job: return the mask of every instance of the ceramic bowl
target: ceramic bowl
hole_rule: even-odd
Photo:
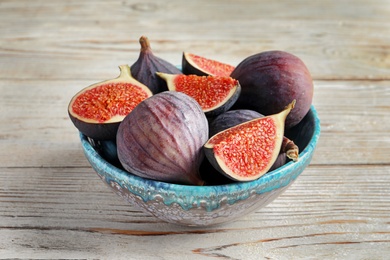
[[[86,157],[98,175],[113,191],[132,205],[136,206],[145,211],[164,221],[181,225],[194,226],[206,226],[218,224],[234,220],[254,211],[258,210],[271,202],[290,186],[309,164],[312,158],[320,133],[320,121],[313,105],[305,118],[286,135],[300,147],[299,161],[295,162],[290,161],[281,167],[264,175],[259,179],[248,182],[237,182],[228,184],[209,186],[194,186],[173,184],[142,178],[122,170],[111,154],[115,153],[115,146],[106,145],[100,146],[80,133],[82,146]]]

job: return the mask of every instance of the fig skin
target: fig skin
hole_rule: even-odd
[[[233,183],[236,181],[230,178],[229,178],[224,174],[220,173],[210,162],[206,157],[202,162],[200,166],[200,173],[203,180],[205,181],[204,186],[213,185],[223,185]],[[287,162],[287,158],[286,153],[280,153],[277,158],[275,162],[269,170],[268,172],[272,171],[282,166]]]
[[[210,119],[209,126],[209,137],[211,137],[219,132],[220,132],[229,128],[248,121],[257,118],[265,116],[255,111],[247,109],[238,109],[236,110],[230,110],[223,113],[211,120]]]
[[[89,142],[94,148],[98,153],[100,155],[108,162],[113,165],[121,169],[121,165],[118,158],[117,154],[117,150],[116,139],[110,140],[103,140],[105,141],[97,140],[88,137]]]
[[[122,122],[119,127],[117,135],[117,152],[119,160],[126,171],[141,177],[172,183],[178,183],[192,185],[203,185],[204,181],[200,178],[199,167],[204,157],[203,144],[208,140],[208,125],[207,120],[202,110],[199,105],[194,99],[183,93],[171,91],[167,91],[155,95],[141,102]]]
[[[242,89],[240,96],[232,109],[247,109],[254,110],[266,116],[276,113],[286,107],[294,98],[296,101],[296,106],[287,117],[285,124],[288,129],[298,124],[308,112],[312,103],[313,93],[313,83],[311,75],[306,66],[301,59],[294,55],[287,52],[275,50],[263,52],[248,57],[238,64],[231,74],[231,76],[240,82]]]
[[[161,58],[156,56],[152,51],[149,40],[146,36],[141,36],[139,40],[141,47],[139,56],[137,60],[131,67],[132,76],[139,81],[149,87],[153,94],[156,94],[168,90],[167,86],[165,81],[156,75],[156,72],[159,72],[175,74],[183,74],[177,67],[165,60]]]
[[[88,137],[92,138],[96,140],[106,141],[115,138],[120,122],[104,123],[99,124],[97,123],[88,123],[84,121],[79,119],[73,115],[68,112],[69,117],[76,128],[82,133]]]
[[[205,157],[200,166],[200,172],[201,176],[204,181],[204,186],[219,185],[223,185],[228,184],[236,182],[235,181],[223,174],[218,171],[210,162],[207,158],[206,159]]]

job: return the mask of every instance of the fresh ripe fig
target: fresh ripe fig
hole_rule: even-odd
[[[193,74],[201,76],[220,76],[227,77],[231,74],[235,67],[231,65],[214,60],[206,58],[201,56],[186,52],[183,52],[182,61],[182,69],[183,73],[188,75]]]
[[[265,116],[253,110],[240,109],[236,110],[231,110],[221,114],[216,117],[209,122],[209,138],[216,134],[227,129],[237,125],[257,118],[263,117]],[[299,147],[291,140],[284,136],[279,156],[286,156],[290,159],[294,161],[298,161],[299,155]],[[285,163],[281,164],[273,165],[276,166],[271,169],[277,168]],[[277,160],[278,163],[283,162],[283,160]]]
[[[299,123],[308,112],[312,103],[313,91],[313,82],[310,74],[307,68],[301,59],[289,53],[281,51],[268,51],[253,55],[243,60],[232,72],[231,76],[239,81],[242,88],[242,93],[232,109],[249,109],[254,110],[264,115],[270,115],[282,110],[292,99],[296,99],[296,105],[294,109],[288,116],[286,120],[286,130]]]
[[[207,117],[212,117],[222,113],[230,109],[240,94],[241,88],[238,81],[230,77],[208,76],[187,75],[181,74],[169,74],[157,72],[157,75],[166,80],[169,90],[174,91],[182,92],[194,98],[201,106]]]
[[[206,117],[198,103],[192,98],[185,94],[179,92],[167,91],[155,95],[141,102],[123,121],[120,125],[117,135],[117,151],[118,157],[124,169],[136,175],[147,178],[166,182],[199,185],[203,184],[199,172],[199,166],[204,157],[204,153],[202,147],[208,138],[208,125]]]
[[[220,132],[229,128],[256,118],[263,117],[265,117],[263,115],[255,111],[247,109],[239,109],[235,110],[230,110],[223,113],[212,119],[209,124],[209,137],[211,137],[216,134]]]
[[[120,123],[131,110],[143,100],[153,95],[147,86],[146,86],[134,79],[131,75],[130,69],[128,65],[120,65],[120,74],[117,78],[97,83],[83,89],[74,96],[71,100],[68,107],[68,113],[70,118],[78,130],[89,137],[98,140],[111,140],[116,138],[116,133]]]
[[[102,141],[91,139],[93,138],[88,138],[89,143],[91,144],[98,153],[100,155],[108,162],[113,165],[117,167],[121,167],[117,154],[117,152],[116,139],[112,140],[106,140]]]
[[[287,160],[287,156],[285,152],[280,151],[278,156],[276,160],[268,171],[269,172],[270,172],[284,165],[285,163],[286,165]]]
[[[134,78],[149,87],[153,94],[168,90],[166,84],[166,82],[156,75],[156,72],[161,72],[175,74],[180,74],[182,73],[177,67],[163,59],[155,56],[151,49],[149,40],[146,36],[141,36],[139,40],[141,47],[139,58],[137,60],[131,67],[131,71]]]
[[[276,114],[254,119],[227,129],[211,137],[204,146],[207,158],[216,169],[228,177],[238,181],[248,181],[257,179],[263,175],[269,170],[276,160],[279,154],[283,139],[284,129],[284,123],[287,116],[295,105],[295,99],[282,111]]]

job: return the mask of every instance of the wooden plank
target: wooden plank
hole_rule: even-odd
[[[390,233],[389,219],[390,213],[390,193],[386,192],[390,187],[390,166],[310,166],[285,193],[266,207],[231,223],[207,228],[196,228],[182,227],[164,223],[139,211],[123,201],[108,189],[93,172],[91,168],[41,168],[38,172],[35,168],[1,169],[0,182],[3,187],[0,191],[0,236],[8,238],[0,241],[0,253],[2,257],[23,258],[61,258],[65,255],[70,258],[113,258],[120,259],[126,257],[137,259],[168,259],[201,259],[214,256],[229,259],[251,259],[255,256],[265,258],[281,259],[306,257],[309,250],[311,257],[316,259],[343,258],[350,256],[373,259],[385,259],[383,252],[389,251]]]
[[[390,150],[390,108],[389,104],[390,90],[390,6],[386,0],[306,1],[210,1],[202,0],[183,3],[177,0],[158,2],[116,1],[21,1],[1,0],[0,6],[0,161],[0,259],[191,259],[387,259],[390,251]],[[72,95],[83,87],[119,75],[118,65],[127,63],[131,65],[139,55],[138,38],[142,35],[149,36],[155,54],[175,64],[180,64],[182,51],[187,51],[236,65],[245,57],[258,52],[273,49],[285,50],[297,55],[306,63],[315,81],[314,103],[321,119],[322,132],[312,163],[289,189],[268,206],[231,223],[207,228],[190,228],[167,224],[127,204],[107,188],[95,174],[83,155],[77,132],[67,116],[67,105]]]
[[[8,1],[1,2],[0,8],[1,36],[0,42],[1,68],[3,76],[11,79],[28,78],[73,79],[89,79],[106,78],[118,65],[127,63],[132,64],[138,56],[139,48],[138,40],[141,35],[149,36],[155,53],[175,64],[180,64],[182,51],[188,51],[236,65],[247,56],[262,51],[274,49],[286,50],[295,54],[307,64],[315,79],[389,79],[390,71],[389,39],[390,29],[388,15],[388,4],[386,0],[380,0],[372,2],[360,1],[323,2],[319,1],[295,1],[293,6],[289,1],[262,4],[257,1],[243,1],[224,5],[203,0],[183,5],[178,1],[170,1],[164,4],[107,1],[99,4],[87,2],[53,1],[49,4],[38,1],[26,4],[22,1]]]

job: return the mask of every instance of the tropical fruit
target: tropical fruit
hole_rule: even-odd
[[[254,119],[227,129],[211,137],[204,146],[205,151],[207,158],[210,162],[218,171],[235,180],[242,181],[248,181],[257,179],[263,175],[269,170],[276,160],[280,152],[280,148],[283,142],[284,130],[284,123],[287,116],[293,108],[295,104],[295,99],[282,111],[276,114],[271,115]]]
[[[310,74],[307,68],[301,59],[294,55],[283,51],[266,51],[248,57],[238,64],[230,76],[238,80],[242,88],[241,94],[233,108],[236,109],[249,109],[254,110],[264,115],[270,115],[282,110],[292,99],[296,99],[296,106],[286,119],[286,128],[288,129],[298,124],[308,112],[312,103],[313,91],[313,82]]]
[[[175,74],[181,74],[181,71],[177,67],[165,60],[155,55],[154,54],[151,48],[150,43],[148,38],[144,36],[140,36],[139,42],[141,46],[140,53],[138,58],[132,66],[131,64],[131,70],[133,77],[145,85],[149,87],[153,94],[168,90],[166,84],[166,82],[156,75],[156,72],[170,73]]]
[[[130,69],[128,65],[120,65],[120,74],[117,78],[108,80],[91,85],[83,89],[74,95],[68,106],[68,113],[71,120],[77,129],[88,137],[98,140],[111,140],[116,138],[116,133],[120,123],[130,111],[132,111],[136,105],[153,94],[148,87],[134,79],[131,75]]]
[[[220,76],[227,77],[231,74],[235,67],[229,64],[228,64],[194,54],[186,52],[183,52],[182,61],[182,69],[183,73],[188,75],[193,74],[201,76],[209,76],[207,75],[216,76]]]
[[[212,117],[220,114],[230,109],[239,96],[241,91],[240,85],[238,81],[230,77],[210,76],[185,75],[183,74],[169,74],[157,72],[157,75],[164,79],[167,83],[169,91],[170,90],[184,93],[194,98],[199,104],[207,117]]]
[[[183,93],[171,91],[167,91],[155,95],[141,102],[123,121],[119,127],[117,135],[117,152],[119,160],[125,170],[138,176],[166,182],[199,185],[203,185],[203,180],[200,178],[199,169],[200,164],[204,157],[203,144],[208,140],[208,123],[204,113],[199,105],[194,99]]]

